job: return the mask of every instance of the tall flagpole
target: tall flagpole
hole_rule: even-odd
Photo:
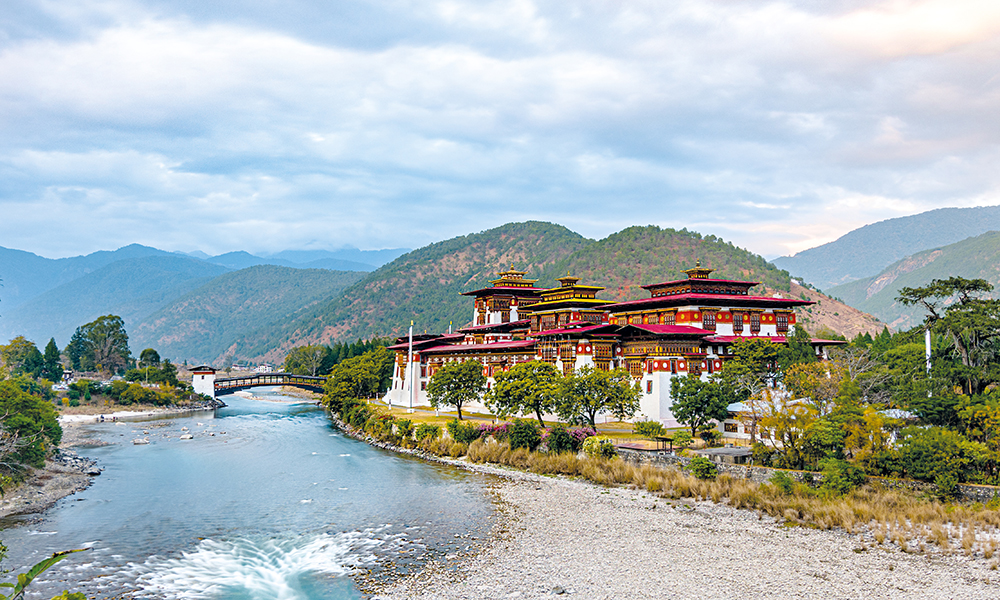
[[[409,372],[407,377],[408,383],[408,407],[411,412],[413,408],[413,377],[414,373],[413,366],[413,326],[414,322],[411,319],[411,324],[409,328],[408,357],[407,368]]]

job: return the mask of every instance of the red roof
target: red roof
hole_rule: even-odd
[[[472,352],[493,351],[497,352],[507,350],[528,349],[533,348],[536,342],[533,340],[517,340],[519,341],[500,342],[485,344],[453,344],[438,346],[420,351],[423,355],[432,354],[462,352]]]
[[[755,282],[736,280],[712,279],[690,278],[686,279],[674,280],[662,283],[651,284],[640,286],[645,289],[656,288],[672,285],[690,284],[692,282],[696,282],[695,286],[700,282],[715,283],[738,284],[744,285],[751,287],[758,285],[761,282]]]
[[[458,330],[459,332],[468,333],[473,333],[481,331],[487,331],[500,328],[513,329],[521,327],[530,327],[530,319],[520,319],[520,320],[504,323],[497,323],[464,327]]]
[[[658,335],[677,335],[700,336],[711,336],[713,332],[692,326],[653,324],[629,324],[621,327],[620,332],[622,332],[628,328],[635,328],[650,333]]]
[[[444,334],[433,338],[420,340],[414,339],[413,346],[414,350],[422,350],[428,347],[432,347],[443,344],[447,344],[463,340],[465,336],[462,334]],[[409,347],[409,342],[407,340],[387,347],[390,350],[407,350]]]
[[[489,287],[461,293],[464,295],[475,295],[483,293],[494,292],[513,293],[516,295],[532,295],[536,296],[545,288],[531,287],[501,286]]]
[[[719,343],[724,344],[733,343],[739,340],[744,340],[763,339],[773,341],[771,342],[782,344],[787,343],[787,336],[768,336],[715,336],[704,338],[707,343]],[[809,342],[815,345],[837,345],[849,343],[845,341],[829,340],[813,338]]]
[[[706,294],[689,293],[654,297],[605,305],[602,308],[613,312],[620,309],[631,309],[648,305],[668,304],[703,303],[710,301],[717,303],[721,301],[738,310],[740,305],[766,305],[778,307],[804,306],[814,304],[815,302],[789,298],[781,298],[717,294]]]
[[[535,336],[561,335],[576,334],[582,334],[605,328],[613,328],[618,326],[607,324],[591,324],[593,325],[575,328],[565,328],[541,331],[530,335]]]

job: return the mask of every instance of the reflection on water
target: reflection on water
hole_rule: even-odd
[[[251,400],[230,395],[224,398],[230,406],[217,412],[138,423],[108,423],[89,425],[102,439],[115,444],[83,451],[106,469],[89,489],[61,501],[37,523],[6,529],[1,536],[11,550],[6,568],[21,569],[57,550],[90,545],[94,550],[66,560],[44,577],[38,598],[71,587],[101,598],[126,593],[149,598],[357,598],[357,591],[345,575],[355,566],[370,568],[389,562],[411,569],[433,554],[452,552],[474,540],[483,538],[492,512],[481,477],[377,450],[332,430],[323,411],[307,403]],[[132,445],[134,437],[148,438],[149,445]]]

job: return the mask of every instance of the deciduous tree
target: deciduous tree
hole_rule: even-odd
[[[462,406],[482,396],[486,390],[486,378],[483,374],[483,365],[477,361],[469,360],[458,363],[448,363],[439,368],[432,377],[427,387],[427,395],[432,405],[436,408],[440,406],[454,406],[458,414],[458,419],[462,419]]]
[[[497,416],[506,417],[522,414],[534,413],[540,424],[544,427],[543,413],[554,411],[559,392],[559,384],[561,377],[557,369],[549,363],[540,361],[531,361],[516,365],[506,372],[499,373],[494,376],[495,384],[486,397],[487,404]]]
[[[619,369],[610,371],[596,370],[588,365],[577,370],[562,380],[560,394],[556,409],[561,419],[568,422],[589,425],[596,428],[596,416],[604,411],[610,413],[620,420],[632,417],[639,409],[641,393],[639,386],[632,378],[627,370]]]
[[[672,402],[671,411],[678,422],[689,425],[693,437],[699,430],[708,425],[713,421],[724,421],[728,416],[728,406],[738,400],[728,387],[715,381],[704,381],[695,376],[673,378],[671,382],[671,394]]]

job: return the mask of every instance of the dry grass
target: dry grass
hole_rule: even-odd
[[[788,495],[774,485],[757,483],[722,475],[713,480],[700,480],[678,470],[639,465],[621,460],[583,457],[570,453],[554,455],[520,449],[512,451],[508,444],[488,438],[474,441],[468,448],[467,456],[471,462],[501,464],[537,473],[576,476],[606,486],[631,486],[667,498],[693,498],[728,504],[735,508],[755,510],[782,520],[787,524],[813,527],[824,530],[837,528],[860,535],[877,545],[894,544],[905,552],[953,552],[958,545],[966,555],[990,559],[996,554],[997,540],[1000,535],[1000,513],[983,505],[947,504],[875,485],[867,485],[841,496],[799,485]]]

